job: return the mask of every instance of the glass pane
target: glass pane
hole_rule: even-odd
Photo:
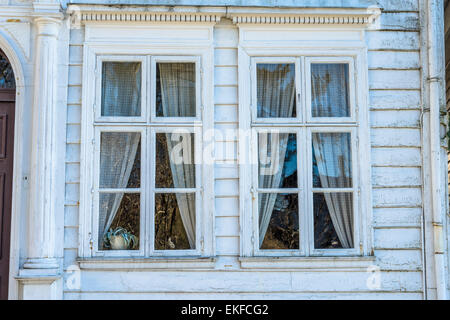
[[[258,200],[259,212],[259,243],[260,249],[299,249],[299,225],[298,202],[298,194],[284,194],[266,193],[264,194],[259,194]]]
[[[273,132],[269,133],[259,133],[258,136],[259,160],[259,187],[267,189],[286,188],[297,188],[298,184],[297,179],[297,145],[296,134],[290,133],[280,133]]]
[[[140,223],[140,194],[120,193],[101,193],[99,199],[99,250],[139,250]]]
[[[195,249],[196,231],[196,219],[195,194],[187,194],[178,193],[174,194],[155,194],[155,250],[172,250]]]
[[[139,188],[141,176],[140,171],[141,160],[140,153],[141,155],[140,133],[136,132],[101,132],[100,161],[100,188]]]
[[[348,90],[349,86],[349,64],[312,64],[311,67],[312,105],[312,117],[349,117],[350,113],[349,94]]]
[[[315,193],[313,198],[314,206],[314,241],[316,249],[354,248],[353,233],[353,193]]]
[[[313,160],[312,158],[313,168],[313,186],[316,188],[352,188],[352,171],[351,148],[351,133],[313,133],[312,138]]]
[[[296,117],[296,99],[295,76],[295,64],[257,64],[257,118],[289,118]]]
[[[14,74],[11,64],[9,62],[0,52],[0,89],[12,89],[16,87],[15,81]]]
[[[196,117],[196,80],[195,63],[157,63],[156,68],[156,117]]]
[[[101,113],[102,116],[114,117],[141,116],[141,62],[102,62],[102,90]]]
[[[155,186],[158,188],[195,188],[195,174],[194,151],[194,133],[156,133],[156,177]]]

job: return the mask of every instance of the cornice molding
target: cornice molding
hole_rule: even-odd
[[[290,9],[268,8],[220,7],[204,7],[132,6],[115,6],[73,5],[69,5],[68,12],[76,19],[81,22],[172,22],[196,22],[217,23],[222,18],[227,18],[232,20],[234,24],[280,24],[303,25],[338,25],[367,26],[373,23],[380,14],[380,8],[356,9],[344,9],[340,8],[332,9],[304,9],[298,8]]]
[[[252,15],[240,14],[242,15],[232,16],[233,24],[286,24],[309,25],[370,25],[373,21],[372,15],[310,15],[312,14],[304,15]]]

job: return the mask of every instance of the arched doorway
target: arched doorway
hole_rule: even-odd
[[[14,132],[15,103],[16,89],[15,79],[12,67],[3,51],[0,50],[0,300],[8,299],[8,289],[10,250],[11,218],[12,196],[13,170]]]

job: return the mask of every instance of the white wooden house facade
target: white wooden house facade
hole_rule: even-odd
[[[6,208],[1,241],[11,243],[1,254],[1,270],[2,298],[24,299],[449,299],[449,234],[444,46],[444,0],[372,0],[268,1],[256,0],[204,1],[84,0],[56,1],[0,0],[0,52],[11,65],[15,82],[15,114],[13,142],[0,141],[14,152],[10,197],[2,195]],[[105,234],[112,226],[131,227],[117,220],[117,211],[134,213],[139,235],[133,249],[107,250]],[[183,143],[183,162],[188,155],[195,164],[162,168],[161,141],[172,152],[169,136]],[[165,213],[159,207],[171,201],[180,207],[173,217],[184,231],[158,243]],[[282,178],[261,179],[261,156],[281,153]],[[318,203],[327,204],[331,230],[321,245]],[[275,218],[273,208],[293,208],[286,216],[288,228]],[[336,87],[324,89],[315,82],[326,68],[327,78]],[[331,153],[336,157],[336,165],[324,164],[322,159]],[[287,163],[295,170],[295,179],[287,181]],[[346,177],[335,177],[325,170],[346,172]],[[279,141],[264,148],[260,144],[266,139]],[[317,98],[321,89],[327,90],[326,98]],[[334,105],[342,105],[345,110],[335,113]],[[172,185],[165,185],[166,176],[172,176]],[[184,89],[172,89],[175,82]]]

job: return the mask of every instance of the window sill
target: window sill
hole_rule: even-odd
[[[216,259],[211,257],[154,257],[150,258],[80,258],[77,260],[81,269],[88,270],[139,270],[168,269],[214,269]]]
[[[362,257],[360,256],[356,256],[352,257],[241,257],[240,260],[242,269],[271,269],[280,270],[278,269],[291,270],[320,271],[367,271],[367,268],[374,265],[375,257],[371,256]]]

